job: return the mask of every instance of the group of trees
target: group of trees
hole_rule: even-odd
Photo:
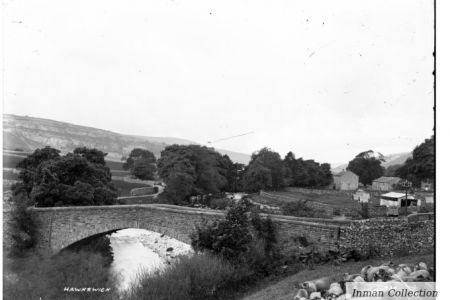
[[[111,181],[111,174],[109,169],[106,165],[104,158],[107,154],[95,149],[91,149],[84,147],[77,148],[71,153],[61,156],[59,150],[49,147],[36,150],[16,166],[20,169],[19,179],[22,181],[14,186],[14,194],[25,194],[37,206],[42,207],[72,205],[101,205],[116,204],[117,192]]]
[[[396,175],[404,179],[408,180],[412,182],[414,186],[420,186],[421,181],[434,180],[435,174],[435,140],[434,135],[431,138],[427,139],[413,150],[412,158],[408,158],[404,164],[397,168],[395,172]]]
[[[387,176],[392,177],[396,176],[412,182],[413,186],[419,187],[422,181],[433,180],[435,176],[435,141],[434,134],[431,138],[427,139],[413,150],[412,157],[407,159],[404,164],[398,165],[391,165],[385,169],[382,164],[385,160],[381,154],[377,154],[371,150],[360,153],[354,159],[350,161],[347,169],[359,176],[359,181],[365,185],[371,184],[373,180],[382,176]]]
[[[254,192],[264,189],[279,189],[287,186],[308,187],[321,187],[331,185],[332,177],[329,164],[296,158],[293,152],[287,153],[283,160],[277,152],[265,147],[252,154],[250,162],[247,166],[234,162],[226,155],[222,155],[212,148],[196,145],[170,145],[163,150],[158,161],[153,153],[147,150],[138,148],[132,150],[123,167],[139,179],[148,180],[154,179],[156,172],[166,183],[165,197],[176,204],[186,201],[189,196],[241,191]],[[50,147],[34,150],[34,152],[18,164],[21,182],[14,187],[15,193],[23,193],[39,206],[88,205],[116,204],[117,192],[111,181],[111,173],[105,162],[106,153],[98,150],[84,147],[77,148],[72,152],[62,156],[59,150]],[[402,166],[396,166],[387,170],[392,174],[411,181],[417,186],[422,180],[435,178],[434,136],[425,141],[414,149],[412,158],[408,159]],[[358,175],[361,183],[367,185],[377,178],[383,176],[386,172],[382,165],[384,158],[370,150],[358,154],[354,159],[349,162],[348,169]]]
[[[158,162],[158,173],[167,185],[165,196],[175,203],[185,200],[191,195],[210,194],[216,194],[222,192],[232,192],[241,191],[254,192],[264,189],[279,189],[286,186],[328,186],[332,180],[329,164],[320,164],[310,160],[296,159],[291,151],[283,161],[279,154],[267,148],[263,148],[251,156],[251,160],[247,166],[237,163],[233,163],[227,155],[222,155],[213,149],[196,145],[173,145],[165,148]]]
[[[332,181],[332,175],[330,169],[330,165],[326,163],[321,164],[311,160],[296,159],[294,153],[290,152],[285,156],[283,161],[279,154],[267,148],[262,148],[260,151],[253,153],[249,164],[245,170],[243,178],[243,187],[245,191],[254,192],[264,189],[278,189],[287,186],[310,187],[317,187],[328,186]]]
[[[197,145],[173,145],[167,147],[161,152],[161,156],[157,163],[159,176],[163,179],[166,184],[165,196],[175,203],[178,203],[185,200],[188,196],[202,194],[217,194],[221,192],[235,190],[238,188],[238,182],[242,165],[233,163],[227,155],[222,155],[211,148]]]

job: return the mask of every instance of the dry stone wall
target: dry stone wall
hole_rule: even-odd
[[[435,224],[434,219],[431,218],[432,214],[417,214],[416,216],[397,218],[377,218],[365,220],[355,221],[349,226],[341,229],[339,243],[339,249],[344,252],[355,249],[361,253],[367,254],[371,251],[378,256],[384,257],[411,254],[415,254],[434,250],[435,244],[434,228]]]

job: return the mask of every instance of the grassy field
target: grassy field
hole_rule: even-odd
[[[390,260],[396,264],[424,262],[429,266],[434,266],[434,254],[427,254],[425,255],[418,255],[387,259],[373,259],[365,261],[353,262],[348,262],[338,266],[330,264],[322,265],[317,267],[313,270],[305,270],[281,280],[282,281],[265,283],[264,286],[260,286],[257,292],[250,293],[242,298],[244,300],[270,300],[274,299],[281,300],[292,300],[298,290],[294,287],[296,283],[302,282],[319,278],[331,276],[333,280],[340,280],[345,272],[352,273],[350,274],[357,273],[366,265],[379,265]]]
[[[134,204],[145,204],[158,203],[158,199],[156,199],[151,195],[147,195],[143,196],[139,196],[122,199],[119,200],[121,204],[129,205]]]
[[[135,183],[131,183],[118,180],[114,180],[111,182],[115,185],[119,192],[119,196],[130,196],[130,193],[131,189],[136,188],[148,187],[148,185],[144,184]]]
[[[130,175],[130,172],[129,171],[115,170],[111,170],[111,174],[112,176],[123,177]]]
[[[282,191],[278,192],[273,192],[273,194],[290,197],[294,198],[299,199],[318,202],[331,205],[345,205],[347,204],[352,205],[355,201],[351,197],[343,193],[335,193],[325,194],[321,195],[313,193],[293,192],[287,192]]]
[[[123,162],[112,161],[106,160],[106,166],[110,168],[112,170],[124,171],[123,170]]]
[[[292,198],[292,200],[286,199],[273,199],[268,197],[257,195],[252,195],[252,199],[253,199],[257,202],[268,205],[277,206],[281,206],[287,202],[295,202],[299,200],[306,200],[314,202],[317,202],[338,207],[353,207],[355,202],[351,197],[345,194],[337,193],[324,194],[320,195],[314,193],[298,192],[272,191],[270,194],[283,196]]]

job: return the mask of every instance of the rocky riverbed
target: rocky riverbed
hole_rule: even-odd
[[[114,260],[111,266],[112,272],[120,278],[120,289],[127,289],[139,273],[144,271],[149,272],[153,272],[163,269],[180,255],[186,255],[193,252],[191,246],[177,240],[161,234],[141,229],[125,229],[112,234],[110,238],[111,242],[111,246],[113,250]]]

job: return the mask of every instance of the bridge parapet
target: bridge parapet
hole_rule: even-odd
[[[38,248],[47,249],[53,252],[57,252],[75,242],[93,235],[128,228],[139,228],[161,233],[186,243],[190,243],[190,234],[194,231],[196,226],[203,222],[220,219],[225,216],[224,211],[194,208],[162,204],[149,204],[143,205],[86,206],[39,208],[31,208],[37,217],[39,225]],[[339,237],[340,227],[348,225],[348,222],[336,222],[331,220],[293,217],[276,215],[271,215],[272,219],[277,226],[279,243],[284,252],[296,251],[300,245],[299,238],[304,237],[312,243],[316,243],[325,248],[335,248]]]

